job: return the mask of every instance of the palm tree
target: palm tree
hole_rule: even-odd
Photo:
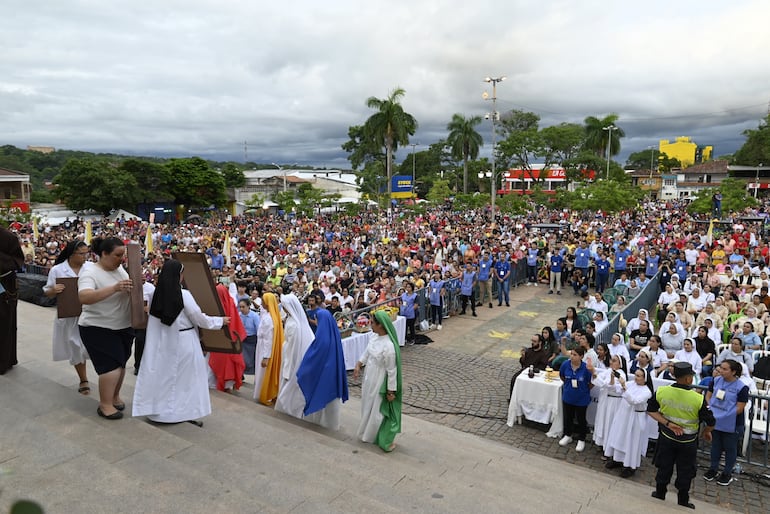
[[[373,97],[368,98],[366,102],[367,107],[378,110],[368,118],[364,126],[364,133],[381,147],[384,146],[386,150],[386,169],[388,189],[388,201],[390,201],[392,190],[392,164],[393,152],[397,149],[399,144],[404,145],[408,144],[410,135],[414,134],[417,128],[417,122],[412,115],[404,111],[399,101],[404,96],[405,92],[402,88],[396,87],[384,100]]]
[[[607,149],[608,137],[610,140],[610,156],[619,154],[621,147],[620,138],[625,137],[625,133],[616,123],[619,117],[616,113],[611,113],[601,119],[594,116],[590,116],[584,119],[585,125],[586,137],[584,145],[586,149],[595,152],[600,158],[607,158]],[[614,126],[615,128],[609,131],[604,127]],[[610,132],[609,137],[607,132]]]
[[[448,123],[447,128],[450,132],[447,141],[452,150],[452,157],[455,159],[463,159],[463,190],[464,194],[468,194],[468,160],[477,158],[479,153],[479,149],[483,142],[482,136],[475,130],[475,126],[481,123],[481,116],[474,116],[467,118],[459,113],[454,114],[450,123]]]

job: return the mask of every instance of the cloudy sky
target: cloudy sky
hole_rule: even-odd
[[[248,160],[347,167],[346,155],[341,149],[349,126],[363,123],[372,112],[364,104],[369,96],[383,98],[397,85],[407,90],[402,105],[421,125],[413,140],[423,148],[445,136],[451,114],[481,115],[493,109],[482,97],[485,76],[508,76],[497,88],[497,110],[524,109],[540,114],[543,126],[616,112],[626,133],[621,157],[680,135],[692,136],[700,144],[714,144],[716,155],[732,153],[743,143],[742,130],[756,127],[770,103],[770,65],[768,61],[770,5],[766,0],[569,1],[541,0],[408,0],[283,0],[141,0],[130,2],[95,0],[4,0],[0,12],[0,144],[32,145],[144,155],[195,156],[244,161],[244,141],[248,141]],[[488,121],[479,128],[487,141],[491,140]]]

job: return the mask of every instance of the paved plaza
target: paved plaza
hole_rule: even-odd
[[[511,291],[511,307],[477,307],[478,318],[467,315],[444,320],[443,331],[432,330],[427,334],[435,341],[431,344],[410,346],[403,348],[404,413],[556,459],[580,465],[598,472],[597,478],[611,475],[604,468],[600,449],[590,443],[582,454],[575,452],[573,447],[561,448],[557,440],[545,436],[546,426],[528,422],[511,428],[506,425],[510,382],[513,373],[519,369],[518,358],[521,347],[527,346],[530,336],[546,326],[555,326],[556,318],[564,316],[567,307],[574,304],[577,298],[568,290],[560,296],[547,294],[547,287],[536,287],[519,287]],[[699,474],[694,483],[693,498],[746,512],[770,512],[770,489],[751,480],[745,475],[736,475],[736,480],[727,488],[702,480],[702,474],[708,466],[708,457],[702,454],[699,464]],[[654,487],[655,468],[648,457],[630,480]],[[763,474],[770,473],[768,469],[746,466],[747,471]],[[755,441],[755,449],[761,451],[761,445]]]
[[[574,300],[573,295],[547,295],[544,287],[513,289],[510,307],[478,307],[478,317],[460,316],[444,320],[443,330],[428,332],[434,343],[403,347],[404,425],[397,452],[386,454],[357,440],[358,386],[351,381],[352,398],[343,408],[343,429],[330,432],[277,413],[253,402],[248,384],[234,396],[212,391],[213,414],[206,419],[203,431],[188,424],[160,426],[130,417],[117,423],[101,420],[95,415],[96,381],[89,363],[92,395],[86,398],[76,393],[77,380],[68,364],[50,362],[50,333],[55,310],[22,303],[19,310],[20,366],[0,378],[0,511],[13,493],[40,500],[54,512],[72,512],[69,505],[81,512],[102,512],[101,491],[119,480],[122,486],[109,492],[111,512],[404,512],[467,512],[481,506],[488,512],[618,512],[650,512],[681,512],[672,500],[662,503],[650,498],[653,469],[647,459],[635,477],[627,481],[604,470],[598,450],[590,444],[582,454],[561,447],[538,425],[506,426],[510,377],[517,367],[518,352],[529,335],[554,322]],[[696,478],[693,497],[699,512],[768,512],[768,490],[743,477],[725,489]],[[557,497],[547,496],[543,484],[558,484],[563,493]],[[130,402],[135,377],[129,374],[123,395]],[[296,489],[285,491],[283,477],[296,477]],[[355,484],[339,480],[338,476],[356,476]],[[524,497],[527,503],[510,503]]]

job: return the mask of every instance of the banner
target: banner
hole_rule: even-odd
[[[148,255],[153,253],[153,241],[152,237],[151,224],[148,224],[145,239],[145,248],[144,257],[148,259]]]
[[[407,175],[392,176],[391,198],[412,198],[413,194],[412,181],[412,177]]]

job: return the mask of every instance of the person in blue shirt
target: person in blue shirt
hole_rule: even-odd
[[[561,296],[561,275],[564,259],[560,251],[559,245],[557,244],[552,252],[550,259],[549,294],[553,294],[555,290],[557,294]]]
[[[687,279],[689,266],[682,253],[680,252],[677,256],[675,262],[675,267],[674,272],[678,275],[681,282],[684,283]]]
[[[440,330],[442,329],[443,305],[443,301],[445,294],[445,282],[440,279],[440,272],[434,272],[432,278],[428,284],[428,295],[430,306],[430,328]]]
[[[536,246],[532,246],[527,249],[526,259],[527,265],[527,274],[528,278],[527,282],[527,286],[533,285],[536,286],[538,285],[537,273],[537,266],[539,250]]]
[[[493,270],[494,260],[485,249],[479,261],[479,269],[477,278],[479,289],[478,306],[483,305],[488,295],[488,304],[489,308],[493,308],[492,301],[492,292],[491,273]]]
[[[461,294],[462,308],[461,315],[466,313],[467,305],[470,300],[471,307],[473,316],[477,318],[475,296],[474,290],[477,280],[477,273],[475,272],[473,264],[469,262],[466,265],[465,269],[462,274],[461,283],[461,288],[460,292]]]
[[[401,301],[400,314],[406,318],[406,343],[412,346],[415,342],[416,336],[415,326],[417,317],[416,315],[418,307],[416,300],[417,296],[414,290],[414,284],[410,282],[404,282],[405,291],[400,297]]]
[[[255,357],[257,341],[257,336],[260,319],[259,315],[255,311],[251,310],[251,301],[248,299],[241,299],[238,303],[240,317],[246,332],[246,338],[242,343],[242,354],[246,368],[245,367],[244,374],[255,375]]]
[[[503,252],[500,252],[494,266],[495,272],[495,280],[497,281],[498,291],[498,306],[502,306],[503,300],[504,298],[506,306],[510,307],[509,291],[511,268],[508,258]]]
[[[643,289],[651,282],[649,278],[647,278],[645,271],[640,271],[639,275],[636,280],[638,285],[641,289]]]
[[[589,276],[590,254],[590,250],[588,249],[586,241],[582,240],[579,247],[575,251],[575,258],[574,265],[576,269],[580,270],[583,277],[587,280]]]
[[[224,256],[219,253],[219,249],[215,247],[207,249],[206,253],[210,258],[210,268],[213,270],[217,270],[221,271],[224,265]]]
[[[626,271],[627,267],[627,259],[633,254],[626,247],[624,242],[621,241],[615,254],[614,269],[615,269],[613,282],[619,278],[620,278],[621,274]]]
[[[651,248],[646,258],[645,268],[645,272],[647,276],[652,277],[657,273],[660,261],[660,257],[657,253],[655,248]]]
[[[577,440],[576,451],[581,453],[585,448],[585,440],[588,428],[586,415],[587,409],[591,402],[590,390],[592,386],[592,373],[583,360],[586,351],[583,347],[579,346],[571,350],[569,361],[563,363],[560,367],[559,373],[563,384],[562,394],[563,416],[563,431],[564,435],[559,442],[559,446],[566,446],[572,443],[574,434]]]
[[[596,292],[604,292],[606,288],[609,279],[610,263],[607,259],[603,249],[599,249],[597,253],[598,255],[596,261]]]
[[[318,312],[320,308],[319,305],[319,297],[316,295],[311,293],[308,297],[308,308],[306,309],[306,313],[308,320],[310,326],[315,334],[318,324]]]

